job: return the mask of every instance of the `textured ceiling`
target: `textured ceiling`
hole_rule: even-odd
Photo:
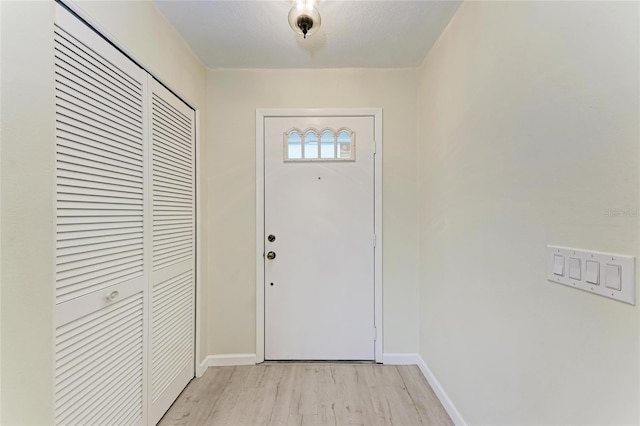
[[[292,4],[292,0],[263,0],[259,1],[237,0],[155,0],[155,4],[189,44],[193,50],[207,66],[214,68],[329,68],[352,67],[411,67],[419,65],[446,26],[461,3],[457,1],[416,0],[412,1],[320,0],[317,4],[323,22],[318,32],[305,40],[289,27],[287,17]]]

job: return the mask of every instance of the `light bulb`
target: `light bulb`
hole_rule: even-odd
[[[314,0],[295,0],[288,17],[289,23],[292,29],[298,33],[303,35],[305,38],[317,32],[321,24],[320,14],[315,6]]]

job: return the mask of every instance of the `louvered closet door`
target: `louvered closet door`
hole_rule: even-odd
[[[151,397],[150,423],[156,423],[170,406],[194,375],[195,261],[195,152],[194,111],[153,79],[151,85],[151,137],[152,141],[151,174],[152,243],[151,252],[152,265],[151,280],[150,389]]]
[[[147,74],[91,30],[58,5],[56,10],[55,41],[56,167],[57,215],[55,297],[55,424],[128,425],[146,423],[145,361],[146,357],[146,285],[144,249],[145,217],[144,199],[145,117]]]

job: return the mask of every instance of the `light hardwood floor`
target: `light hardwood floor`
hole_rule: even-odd
[[[253,366],[229,367],[212,367],[200,378],[192,381],[160,422],[161,426],[178,425],[387,425],[449,425],[453,424],[431,388],[422,375],[417,366],[395,366],[375,364],[294,363],[286,364],[272,364],[266,363]]]

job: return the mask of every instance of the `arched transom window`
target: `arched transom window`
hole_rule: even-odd
[[[328,128],[320,130],[309,128],[302,130],[294,128],[287,131],[284,135],[284,161],[289,162],[322,161],[355,161],[355,133],[351,130],[346,128],[342,128],[336,131]]]

